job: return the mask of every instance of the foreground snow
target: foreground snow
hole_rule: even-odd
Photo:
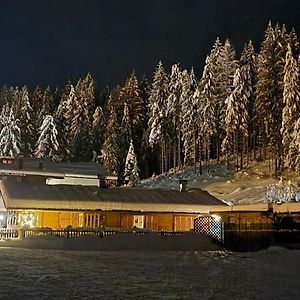
[[[266,250],[250,253],[234,253],[223,251],[210,251],[206,252],[192,251],[140,251],[94,252],[0,248],[0,265],[1,299],[168,299],[270,299],[274,300],[295,299],[299,298],[300,290],[299,270],[300,251],[291,250],[275,247]]]
[[[109,250],[118,251],[135,250],[139,251],[146,250],[170,250],[175,251],[198,250],[204,251],[211,250],[220,250],[221,248],[210,240],[208,237],[193,233],[188,233],[184,235],[165,236],[157,233],[149,233],[142,235],[126,233],[118,233],[103,238],[90,236],[74,237],[69,239],[60,237],[50,236],[34,236],[22,239],[0,240],[0,247],[20,247],[27,248],[48,249],[71,250]]]

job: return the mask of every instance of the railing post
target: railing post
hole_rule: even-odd
[[[23,228],[19,228],[18,231],[18,238],[21,239],[25,238],[25,230]]]

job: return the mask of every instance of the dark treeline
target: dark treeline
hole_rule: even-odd
[[[32,156],[57,160],[89,161],[100,158],[111,174],[116,174],[121,178],[128,177],[133,186],[140,176],[145,178],[153,173],[166,173],[170,168],[179,169],[186,166],[192,166],[201,173],[204,169],[209,171],[209,161],[214,158],[218,162],[222,159],[226,159],[228,166],[240,170],[252,160],[268,160],[272,173],[279,174],[285,167],[300,173],[300,139],[299,40],[294,30],[289,31],[284,26],[268,24],[260,50],[256,52],[251,42],[246,43],[240,57],[236,57],[235,50],[227,39],[223,44],[218,38],[206,59],[205,66],[201,79],[196,77],[193,70],[182,70],[179,64],[174,64],[168,73],[160,61],[151,80],[144,78],[139,80],[133,72],[126,82],[110,91],[106,89],[99,89],[91,74],[75,82],[70,81],[60,90],[51,91],[49,87],[45,89],[37,87],[32,91],[28,91],[27,87],[2,87],[0,98],[1,109],[0,128],[0,156]]]

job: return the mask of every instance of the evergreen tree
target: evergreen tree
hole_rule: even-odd
[[[32,95],[31,100],[31,104],[34,114],[34,121],[36,122],[37,119],[41,109],[42,109],[44,98],[43,92],[39,86],[37,86],[33,92]]]
[[[5,85],[1,88],[0,95],[0,107],[2,108],[5,104],[9,102],[9,101],[8,97],[9,99],[8,93],[9,95],[9,88]]]
[[[95,83],[93,79],[89,72],[84,80],[79,80],[76,86],[75,91],[75,96],[73,97],[71,105],[72,109],[67,116],[72,118],[72,122],[70,128],[70,139],[73,159],[78,160],[88,160],[92,158],[93,143],[92,130],[93,114],[95,110]],[[69,93],[74,92],[72,89]]]
[[[207,164],[207,171],[209,171],[208,162],[211,157],[211,147],[213,140],[213,136],[215,136],[217,132],[217,115],[216,111],[217,107],[217,82],[216,61],[218,57],[220,49],[220,44],[218,38],[212,50],[210,55],[206,59],[206,64],[203,73],[202,77],[197,87],[193,97],[195,106],[197,110],[196,121],[198,134],[197,137],[197,142],[199,150],[200,158],[200,174],[201,172],[201,162],[202,152],[204,153]],[[218,148],[218,142],[216,142],[216,148]],[[216,152],[218,153],[218,149]]]
[[[221,143],[223,139],[225,133],[224,129],[225,127],[224,125],[226,113],[225,114],[226,109],[225,102],[227,98],[228,98],[232,91],[233,79],[237,66],[237,62],[235,59],[235,51],[234,49],[228,40],[226,40],[224,45],[220,47],[220,50],[213,67],[214,72],[213,73],[215,83],[215,87],[214,92],[216,101],[215,105],[216,121],[216,132],[217,134],[216,139],[217,144],[216,146],[217,153],[217,158],[218,162],[220,158],[220,151]]]
[[[106,128],[104,141],[103,148],[103,162],[107,169],[109,174],[120,175],[120,129],[115,108],[112,104],[109,104],[110,111],[108,121]]]
[[[293,132],[292,131],[290,145],[289,150],[287,155],[289,158],[289,167],[293,170],[294,170],[298,173],[300,173],[300,113],[298,113],[298,118],[296,121]]]
[[[123,115],[121,123],[121,138],[123,146],[125,145],[125,146],[130,144],[130,140],[132,140],[132,128],[129,110],[127,103],[125,101],[124,106],[124,108]]]
[[[121,88],[120,93],[120,101],[123,105],[126,103],[128,110],[128,117],[129,125],[133,131],[134,127],[139,125],[143,118],[143,101],[141,97],[141,93],[138,80],[134,73],[134,71],[128,79],[127,79],[125,84],[123,88]]]
[[[48,158],[52,160],[59,160],[58,154],[59,146],[57,139],[58,133],[54,120],[54,118],[50,115],[46,115],[39,130],[39,137],[36,145],[35,154],[34,152],[35,157],[40,158]]]
[[[52,115],[54,108],[53,98],[51,90],[49,86],[48,85],[43,94],[43,95],[41,107],[38,111],[37,118],[37,127],[40,127],[46,115]]]
[[[140,140],[139,136],[140,132],[140,126],[142,122],[144,109],[143,106],[143,100],[140,95],[141,93],[138,80],[133,72],[130,76],[126,81],[125,85],[120,89],[120,93],[118,95],[119,99],[118,101],[120,114],[121,132],[121,141],[120,158],[121,162],[120,167],[120,174],[124,174],[124,166],[128,149],[131,139],[138,141]]]
[[[138,184],[139,180],[139,176],[138,171],[139,171],[137,163],[137,158],[134,150],[133,141],[131,140],[127,155],[125,163],[124,179],[128,178],[128,186],[135,186]]]
[[[10,90],[11,102],[11,107],[13,111],[15,119],[19,119],[20,115],[20,113],[22,106],[22,94],[18,87],[13,88],[12,86]]]
[[[290,145],[293,138],[293,134],[294,128],[300,109],[300,100],[299,77],[299,69],[298,62],[294,59],[291,48],[292,47],[288,46],[288,50],[286,54],[286,61],[284,71],[284,86],[283,97],[284,105],[282,113],[282,125],[281,129],[282,139],[284,150],[288,164],[294,160],[294,156],[294,151],[289,151]],[[290,154],[293,155],[291,158]]]
[[[242,52],[240,60],[240,65],[241,73],[243,74],[245,82],[245,92],[247,96],[248,100],[248,111],[249,117],[248,132],[249,130],[247,148],[248,153],[248,157],[251,158],[251,151],[254,150],[254,159],[256,155],[255,151],[258,145],[258,126],[255,113],[255,90],[257,67],[257,57],[251,40],[247,43],[246,43]]]
[[[169,80],[168,89],[167,110],[167,114],[170,119],[171,130],[173,149],[173,167],[181,166],[181,124],[182,114],[181,107],[182,103],[180,102],[181,98],[182,90],[182,73],[180,69],[178,64],[174,64],[171,70],[171,74]]]
[[[167,98],[168,78],[166,73],[161,62],[159,62],[155,72],[151,90],[149,98],[149,119],[148,123],[149,133],[149,144],[152,149],[155,145],[159,145],[161,150],[160,158],[161,162],[161,174],[167,171],[169,166],[168,161],[168,153],[167,144],[170,140],[169,133],[169,124]]]
[[[19,115],[19,122],[21,130],[21,135],[23,154],[26,155],[31,155],[33,151],[35,131],[34,124],[32,121],[33,114],[33,110],[30,103],[28,90],[26,86],[25,85],[22,89],[20,99],[21,107]]]
[[[233,86],[234,89],[230,96],[225,101],[226,106],[225,129],[225,137],[222,144],[222,150],[228,157],[233,154],[237,155],[236,156],[236,166],[237,170],[243,167],[243,153],[244,153],[246,137],[248,136],[248,103],[247,90],[245,87],[245,82],[242,74],[241,73],[240,69],[237,69],[234,77]],[[238,160],[238,153],[241,157],[239,166]]]
[[[268,151],[271,155],[270,159],[274,159],[274,167],[276,175],[281,170],[282,164],[282,136],[281,131],[283,103],[283,91],[284,69],[285,59],[289,37],[286,31],[285,27],[280,28],[277,24],[274,29],[270,22],[265,32],[265,36],[258,59],[258,71],[256,87],[257,100],[256,101],[256,110],[262,138],[262,143],[264,158]]]
[[[7,104],[6,102],[2,108],[0,116],[0,132],[4,126],[8,124],[9,117],[11,109],[12,108],[10,108],[8,103]]]
[[[193,96],[196,86],[196,81],[193,68],[189,74],[185,69],[182,73],[182,93],[180,98],[180,102],[182,105],[182,137],[184,152],[184,165],[191,165],[191,163],[196,164],[196,151],[195,147],[196,139],[196,128],[195,124],[196,116],[197,111],[193,101]]]
[[[13,110],[11,109],[10,108],[9,115],[5,116],[7,122],[6,122],[1,130],[0,135],[0,155],[3,156],[8,156],[13,157],[18,156],[21,152],[21,142],[20,129],[14,117]]]
[[[138,164],[140,167],[140,173],[141,177],[145,178],[150,176],[156,168],[156,165],[151,162],[151,157],[157,157],[157,153],[155,151],[151,151],[148,141],[148,133],[149,109],[149,103],[148,103],[150,92],[151,87],[147,78],[144,76],[140,82],[140,85],[139,85],[141,93],[140,95],[142,100],[143,116],[140,125],[135,131],[136,133],[135,137],[136,145],[135,150],[137,154],[138,160]]]
[[[93,115],[93,121],[92,125],[93,131],[93,150],[97,152],[95,153],[99,152],[101,145],[103,141],[103,131],[104,117],[102,108],[99,106],[97,106]]]
[[[74,86],[69,82],[64,88],[62,94],[61,99],[55,114],[55,119],[58,131],[58,141],[60,146],[59,149],[59,155],[62,159],[69,160],[71,157],[71,151],[73,138],[71,130],[73,122],[73,111],[77,103],[76,98],[77,97]]]

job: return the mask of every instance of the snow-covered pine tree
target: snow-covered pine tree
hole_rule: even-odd
[[[182,73],[181,82],[182,88],[182,92],[180,98],[180,102],[182,106],[182,125],[181,130],[182,132],[181,137],[183,142],[184,156],[184,165],[187,166],[194,164],[196,167],[196,140],[197,128],[195,123],[197,111],[196,107],[194,104],[193,97],[196,87],[196,81],[193,69],[192,67],[190,74],[185,69]]]
[[[225,133],[224,129],[225,115],[225,100],[228,98],[232,91],[233,77],[238,66],[237,62],[235,59],[235,51],[230,42],[226,40],[224,45],[221,46],[217,57],[212,69],[214,70],[213,75],[215,82],[215,88],[214,92],[216,101],[215,111],[216,115],[216,128],[217,136],[216,140],[217,144],[216,147],[217,153],[217,162],[220,158],[221,143],[223,139]]]
[[[46,115],[52,115],[54,107],[53,98],[51,90],[49,86],[48,85],[43,94],[43,96],[41,106],[41,107],[37,112],[37,119],[36,123],[38,128],[40,127]]]
[[[202,154],[203,152],[206,160],[207,170],[209,172],[208,162],[211,156],[211,148],[213,137],[217,132],[216,127],[217,129],[217,112],[216,114],[217,98],[216,90],[217,88],[217,82],[216,61],[218,57],[220,49],[220,43],[218,38],[212,50],[210,55],[206,59],[206,65],[205,65],[202,77],[199,83],[193,96],[195,106],[197,110],[196,121],[198,132],[197,142],[198,144],[200,159],[200,173],[201,171],[201,165]]]
[[[282,125],[281,129],[283,148],[286,158],[288,166],[294,160],[294,151],[289,151],[290,145],[293,138],[294,128],[296,122],[299,114],[300,104],[300,99],[299,76],[299,66],[297,60],[293,56],[292,50],[289,44],[288,46],[288,50],[286,54],[286,59],[284,71],[284,84],[283,97],[284,105],[282,113]],[[293,154],[292,158],[290,154]]]
[[[82,82],[84,91],[81,94],[84,98],[83,104],[86,115],[89,120],[91,124],[93,119],[93,114],[95,110],[96,106],[96,83],[94,79],[91,74],[92,73],[88,73],[85,78]]]
[[[92,158],[92,150],[93,145],[92,130],[93,115],[95,108],[95,92],[94,81],[89,73],[84,80],[79,79],[79,80],[75,88],[76,97],[73,98],[72,109],[69,115],[72,119],[72,122],[70,128],[70,138],[72,149],[72,155],[73,159],[78,160],[88,160]],[[71,89],[70,93],[74,91]]]
[[[265,158],[267,153],[267,152],[271,155],[268,157],[274,161],[274,170],[276,175],[281,170],[282,164],[282,151],[283,147],[282,142],[282,135],[280,131],[282,123],[283,97],[284,66],[287,47],[290,38],[284,26],[281,28],[277,24],[273,29],[271,22],[270,22],[266,30],[265,35],[258,58],[258,70],[256,88],[256,92],[257,96],[256,101],[256,110],[258,121],[261,126],[260,127],[263,145],[263,153]],[[291,45],[292,51],[294,47]]]
[[[237,69],[234,76],[233,85],[234,89],[230,96],[226,99],[225,103],[226,107],[225,128],[225,137],[222,144],[222,151],[226,154],[228,162],[230,157],[234,153],[236,157],[236,169],[242,169],[243,165],[243,155],[245,148],[245,142],[248,135],[248,121],[249,117],[248,112],[248,96],[245,81],[243,75],[239,69]],[[238,158],[240,154],[240,163]]]
[[[170,139],[169,132],[170,125],[169,123],[168,108],[167,101],[168,77],[161,62],[160,61],[155,71],[152,86],[150,93],[149,100],[149,119],[148,123],[149,137],[149,144],[152,148],[156,145],[160,145],[161,155],[160,153],[161,169],[161,174],[167,171],[169,166],[168,157],[168,152],[167,145]]]
[[[103,142],[103,133],[104,127],[103,129],[104,120],[104,116],[102,108],[99,106],[97,106],[93,115],[93,121],[92,125],[93,131],[93,151],[96,151],[97,154],[100,151],[102,142]]]
[[[31,105],[34,113],[34,117],[33,121],[36,122],[40,111],[42,109],[43,101],[43,93],[40,87],[38,85],[34,90],[31,97]]]
[[[21,91],[20,100],[21,106],[19,114],[19,125],[21,129],[22,153],[26,156],[32,156],[35,141],[34,140],[35,132],[34,123],[32,122],[33,114],[33,110],[30,103],[28,90],[26,86],[24,86]]]
[[[76,98],[76,93],[74,87],[69,81],[63,90],[60,102],[56,111],[55,116],[56,124],[58,132],[58,141],[60,146],[59,149],[59,156],[64,160],[69,160],[71,157],[72,139],[71,130],[73,122],[73,111],[76,104],[77,103]]]
[[[125,85],[121,88],[120,93],[120,100],[122,104],[126,104],[128,108],[128,121],[129,119],[131,129],[133,130],[135,126],[138,126],[142,120],[144,116],[143,115],[143,101],[141,97],[141,93],[138,80],[134,72],[130,75],[130,76],[126,81]]]
[[[139,83],[139,87],[141,92],[140,95],[142,99],[143,107],[143,117],[140,126],[138,127],[137,134],[135,137],[135,140],[138,147],[134,147],[137,154],[138,159],[139,159],[138,163],[140,167],[140,175],[144,177],[149,177],[151,173],[150,169],[152,165],[150,166],[151,155],[155,155],[151,151],[148,141],[148,130],[147,132],[148,126],[147,126],[149,119],[149,107],[148,103],[151,86],[147,78],[144,76]]]
[[[169,80],[168,88],[167,109],[167,114],[170,118],[173,152],[173,166],[174,168],[178,166],[181,167],[181,132],[182,110],[181,112],[182,103],[180,102],[181,98],[182,90],[182,72],[180,68],[179,69],[179,64],[174,64],[171,70],[171,74]]]
[[[0,118],[0,132],[4,126],[7,125],[11,109],[8,102],[6,102],[3,106],[1,111]]]
[[[21,92],[17,86],[14,89],[13,86],[10,90],[11,100],[11,107],[13,111],[15,119],[19,119],[20,115],[20,111],[22,106],[21,100],[22,102],[22,97]]]
[[[20,129],[14,117],[13,111],[14,110],[10,109],[9,114],[4,117],[7,121],[3,126],[0,133],[0,155],[3,156],[7,156],[14,157],[18,156],[21,152],[21,136]]]
[[[289,150],[287,155],[290,159],[289,162],[289,166],[290,168],[298,173],[300,173],[300,112],[298,112],[298,118],[296,121],[293,132],[292,131],[290,145]]]
[[[125,145],[129,146],[130,142],[132,139],[132,128],[129,110],[128,104],[125,101],[124,106],[123,114],[121,124],[121,138],[123,145]]]
[[[135,154],[133,142],[131,139],[130,144],[126,158],[125,165],[124,177],[125,179],[128,178],[128,186],[136,186],[139,182],[139,171],[138,166],[136,152]]]
[[[2,87],[0,93],[0,108],[2,109],[5,104],[9,102],[8,97],[9,99],[8,93],[9,95],[9,88],[5,85],[3,86]]]
[[[112,94],[109,101],[109,111],[108,122],[106,127],[104,136],[103,153],[103,162],[107,169],[110,175],[111,174],[120,176],[120,126],[118,122],[116,111],[115,107],[111,103]]]
[[[49,115],[46,115],[39,130],[39,136],[34,153],[35,157],[40,158],[46,158],[50,159],[54,161],[60,159],[58,155],[59,145],[57,140],[58,132],[56,128],[56,127],[53,116]]]
[[[58,131],[59,132],[58,139],[60,146],[60,150],[65,153],[60,153],[61,159],[68,159],[70,155],[70,126],[72,119],[72,115],[71,113],[73,108],[71,104],[73,101],[73,97],[75,97],[75,92],[74,87],[69,80],[64,87],[60,92],[60,100],[54,115]],[[65,148],[68,151],[64,151]]]
[[[141,93],[138,80],[134,72],[130,76],[126,81],[125,86],[121,87],[120,92],[118,95],[119,116],[121,124],[121,147],[120,152],[121,166],[120,173],[123,174],[124,172],[124,166],[129,145],[132,138],[136,141],[140,140],[139,133],[140,135],[140,126],[142,122],[144,116],[143,115],[144,110],[143,105],[144,105],[143,100],[140,95]]]
[[[245,80],[245,91],[247,95],[248,99],[248,109],[249,119],[248,130],[249,132],[248,137],[247,150],[248,154],[248,158],[251,159],[253,150],[253,156],[255,160],[256,156],[256,150],[258,143],[258,125],[255,119],[255,109],[254,111],[255,103],[255,89],[254,89],[256,81],[257,65],[257,56],[251,40],[249,42],[245,44],[244,48],[241,54],[240,63],[240,68]]]
[[[72,81],[68,81],[61,91],[60,94],[60,100],[55,113],[56,116],[63,116],[66,114],[67,110],[67,104],[69,100],[69,97],[72,86],[74,90],[74,88],[71,82]]]

